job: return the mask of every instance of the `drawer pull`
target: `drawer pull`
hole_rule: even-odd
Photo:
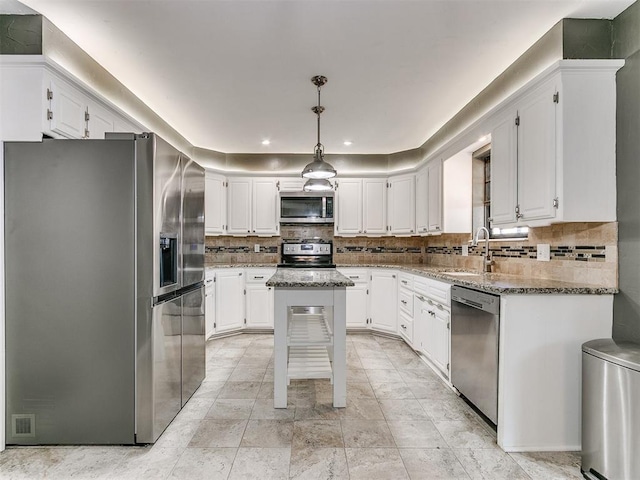
[[[349,278],[354,279],[358,279],[361,277],[358,275],[350,275]]]
[[[402,283],[406,285],[409,283],[405,280],[401,280]]]
[[[263,276],[254,276],[255,279],[262,279],[265,277]]]
[[[405,305],[407,305],[407,301],[403,300],[401,300],[401,304],[402,303]]]

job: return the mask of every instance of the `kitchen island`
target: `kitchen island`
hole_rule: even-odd
[[[266,282],[267,287],[275,287],[274,315],[274,408],[287,408],[287,396],[288,384],[292,378],[330,378],[333,385],[333,407],[346,407],[346,288],[355,284],[335,269],[278,268],[275,274]],[[329,366],[328,370],[322,366]]]

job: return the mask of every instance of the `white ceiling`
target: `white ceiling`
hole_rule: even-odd
[[[316,102],[316,90],[309,78],[320,73],[329,78],[322,90],[322,142],[327,153],[390,153],[418,147],[548,30],[562,18],[614,18],[634,0],[169,0],[20,0],[47,17],[194,145],[229,153],[311,153],[316,142],[316,119],[310,109]],[[260,145],[263,138],[272,140],[269,146]],[[345,139],[354,141],[350,147],[343,146]]]

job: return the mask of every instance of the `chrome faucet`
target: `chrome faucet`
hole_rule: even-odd
[[[487,273],[491,272],[491,268],[494,263],[490,256],[489,247],[489,232],[487,228],[483,226],[478,228],[476,232],[472,242],[472,246],[477,246],[481,232],[484,232],[485,246],[485,250],[483,264],[483,272]]]

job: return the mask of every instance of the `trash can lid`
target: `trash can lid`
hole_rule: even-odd
[[[640,344],[627,341],[617,341],[610,338],[606,338],[588,341],[582,345],[582,351],[602,359],[633,370],[640,372]]]

